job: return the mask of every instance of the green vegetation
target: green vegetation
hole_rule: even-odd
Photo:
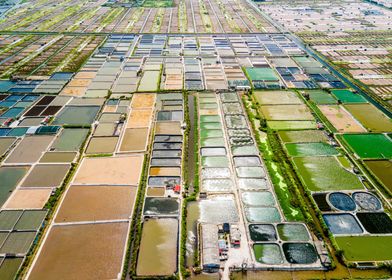
[[[339,100],[343,103],[365,103],[367,102],[365,98],[362,96],[358,94],[354,94],[352,91],[344,89],[340,90],[334,89],[336,90],[331,90],[331,93]]]
[[[162,24],[164,15],[164,9],[162,8],[160,8],[157,13],[153,21],[153,23],[150,32],[152,33],[156,33],[160,31],[160,28]]]
[[[335,238],[338,246],[343,252],[344,256],[347,261],[387,261],[392,259],[392,236],[340,236]]]
[[[198,108],[197,97],[194,100],[194,136],[193,138],[194,142],[189,144],[194,146],[193,164],[194,168],[193,172],[194,176],[192,184],[192,191],[190,190],[189,181],[190,180],[186,180],[186,190],[191,192],[184,197],[182,205],[181,218],[181,225],[180,248],[180,272],[183,278],[188,278],[191,274],[190,270],[186,266],[186,258],[187,222],[187,216],[188,202],[195,201],[197,197],[199,190],[199,158],[198,135]],[[190,129],[190,125],[189,112],[187,106],[185,106],[184,115],[185,113],[185,120],[187,124],[187,130]],[[199,258],[198,250],[195,250],[194,255],[195,260],[194,263],[197,267],[199,262],[198,258]],[[188,102],[188,94],[185,94],[185,97]],[[187,160],[189,159],[187,155]],[[188,177],[188,172],[186,176]]]
[[[132,220],[130,227],[129,236],[127,247],[127,250],[124,262],[124,266],[123,270],[122,279],[125,279],[128,273],[132,275],[132,276],[136,276],[136,269],[138,252],[140,244],[142,232],[142,227],[143,225],[142,220],[142,216],[143,204],[147,182],[147,178],[149,166],[150,155],[148,154],[144,157],[143,168],[139,185],[133,213]]]
[[[181,0],[179,4],[178,11],[178,24],[179,32],[184,33],[182,32],[186,32],[187,28],[187,18],[186,5],[184,0]]]
[[[295,131],[279,131],[278,134],[283,142],[286,143],[311,143],[322,142],[326,143],[328,139],[326,135],[323,131],[317,130],[305,130],[301,131],[301,130],[297,131],[293,130]]]
[[[309,95],[310,100],[316,104],[337,104],[337,100],[330,94],[326,91],[322,90],[308,90],[304,92]]]
[[[213,29],[210,17],[204,1],[200,0],[199,0],[199,4],[201,17],[202,20],[205,28],[205,30],[207,33],[211,33],[213,30]]]
[[[259,68],[247,67],[246,70],[247,75],[249,76],[251,81],[275,81],[279,80],[279,79],[275,73],[271,68]]]
[[[319,156],[328,155],[336,155],[340,152],[328,144],[326,143],[289,143],[285,145],[285,146],[290,156],[316,156],[321,155]]]
[[[173,0],[144,0],[142,4],[141,5],[142,7],[151,8],[164,8],[173,7]]]
[[[335,157],[325,157],[316,156],[312,157],[297,157],[293,158],[293,162],[298,173],[307,188],[312,191],[320,191],[343,190],[348,190],[363,189],[364,187],[357,176],[343,168]]]
[[[255,133],[257,144],[259,149],[262,154],[263,160],[267,168],[282,210],[287,220],[292,221],[304,221],[307,215],[304,201],[302,199],[298,188],[297,183],[290,173],[287,157],[285,160],[284,152],[280,144],[277,134],[266,128],[266,121],[260,117],[256,106],[251,106],[251,99],[249,100],[244,95],[243,100],[248,117],[251,122],[253,130]]]
[[[187,200],[185,197],[183,200],[181,212],[181,222],[180,245],[180,272],[183,278],[187,278],[190,274],[186,267],[186,249],[187,229],[186,231],[187,223],[186,219],[187,215]],[[189,142],[188,144],[189,139],[190,123],[189,117],[188,102],[188,93],[184,91],[183,95],[184,103],[184,119],[187,125],[184,133],[183,146],[188,148]],[[183,168],[182,169],[182,173],[183,181],[185,185],[185,189],[187,190],[189,189],[188,174],[188,168],[183,167],[188,167],[188,163],[189,157],[187,148],[185,148],[183,154],[182,164]]]
[[[338,135],[338,139],[343,139],[345,143],[347,143],[351,150],[361,158],[368,158],[377,159],[392,158],[392,143],[391,139],[387,136],[383,134],[345,134],[343,135]]]

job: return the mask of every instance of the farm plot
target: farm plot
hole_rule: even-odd
[[[392,120],[379,110],[373,105],[369,104],[346,104],[345,106],[350,113],[358,120],[359,120],[361,124],[369,130],[369,132],[388,132],[392,131]]]
[[[134,128],[126,129],[122,139],[119,151],[122,152],[130,152],[145,151],[147,147],[147,144],[149,129],[148,127],[146,128]]]
[[[90,279],[102,278],[109,279],[115,279],[121,271],[122,262],[126,243],[128,227],[129,226],[127,222],[111,223],[56,226],[52,227],[37,259],[29,274],[29,279],[52,279],[61,275],[65,279],[73,279],[77,278]],[[90,241],[95,239],[95,243]]]
[[[6,159],[4,163],[34,163],[38,161],[44,151],[46,151],[51,142],[54,140],[54,136],[30,136],[23,138],[17,146],[9,155]]]
[[[75,152],[47,152],[41,157],[40,162],[41,163],[69,163],[73,162],[76,157],[77,153]]]
[[[262,113],[267,120],[278,121],[284,120],[285,121],[310,121],[315,120],[311,113],[309,109],[306,105],[300,104],[302,105],[271,105],[261,106]]]
[[[319,105],[318,107],[320,110],[326,117],[331,124],[336,128],[338,132],[366,132],[366,130],[343,106],[339,105]]]
[[[295,92],[287,91],[255,91],[254,94],[256,99],[260,104],[265,105],[278,105],[303,104],[303,101],[297,96]]]
[[[86,150],[86,154],[110,154],[114,152],[118,141],[118,137],[94,137],[90,139],[90,140]]]
[[[68,164],[38,164],[33,167],[21,185],[21,187],[28,188],[37,188],[35,187],[44,188],[56,188],[60,186],[66,175],[71,166]]]
[[[136,188],[129,186],[82,186],[72,185],[69,189],[61,205],[58,213],[55,218],[55,223],[105,220],[128,219],[131,214],[133,208],[133,204],[136,196]]]
[[[10,199],[7,201],[3,207],[5,209],[43,209],[51,194],[52,190],[50,189],[16,189]]]
[[[101,184],[114,185],[137,185],[139,181],[141,168],[143,161],[143,156],[139,155],[133,156],[112,157],[102,158],[84,158],[76,175],[74,180],[74,184],[82,184],[97,185]]]

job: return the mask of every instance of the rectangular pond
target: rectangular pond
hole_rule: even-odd
[[[176,219],[164,218],[152,219],[146,220],[143,224],[142,234],[136,272],[138,276],[162,276],[171,275],[177,271],[177,261],[178,239],[178,222]]]

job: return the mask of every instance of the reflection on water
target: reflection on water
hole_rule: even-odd
[[[242,200],[243,203],[249,206],[273,206],[275,203],[274,197],[273,197],[272,193],[268,192],[243,192],[241,196]]]
[[[242,178],[244,179],[238,179],[239,187],[240,189],[245,190],[267,190],[268,188],[267,181],[264,179],[248,179]]]
[[[206,223],[213,223],[215,224],[228,222],[229,223],[235,223],[239,221],[237,209],[235,203],[233,195],[221,195],[219,196],[212,196],[207,199],[200,201],[200,221]]]
[[[280,215],[277,209],[273,207],[246,207],[245,210],[246,217],[249,222],[259,222],[264,223],[264,222],[268,223],[279,222],[281,221]]]
[[[270,224],[251,224],[253,225],[249,225],[249,230],[250,236],[253,241],[276,241],[277,239],[277,234],[274,226]]]
[[[202,171],[202,178],[208,178],[212,179],[217,178],[229,178],[230,176],[230,169],[226,168],[203,168]]]
[[[178,200],[171,198],[148,197],[147,197],[145,200],[144,213],[144,215],[177,215],[179,211],[179,204]]]
[[[231,179],[206,179],[202,181],[202,184],[201,188],[203,192],[230,192],[233,188],[233,183]]]

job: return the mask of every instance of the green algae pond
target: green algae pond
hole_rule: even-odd
[[[301,130],[316,129],[318,124],[314,121],[298,121],[278,120],[271,120],[267,122],[268,127],[269,127],[274,130]]]
[[[186,264],[189,268],[190,267],[194,265],[194,254],[197,249],[197,222],[200,216],[199,206],[197,202],[193,201],[194,202],[188,202],[187,207],[187,213],[186,222],[187,220],[186,228],[187,232],[186,249]]]
[[[255,155],[259,155],[259,152],[255,145],[247,145],[245,146],[232,146],[232,152],[233,156],[246,156]]]
[[[332,95],[333,95],[339,100],[343,103],[367,103],[366,99],[362,96],[358,94],[356,94],[349,90],[345,89],[334,89],[336,90],[331,90]]]
[[[310,100],[319,105],[330,104],[336,104],[337,102],[337,101],[332,95],[327,92],[323,90],[306,90],[305,92],[310,95],[309,96]]]
[[[379,159],[392,158],[392,140],[387,136],[383,134],[345,134],[343,135],[339,135],[339,138],[343,139],[357,156],[363,159]]]
[[[249,206],[274,206],[275,204],[275,200],[271,192],[264,191],[266,192],[244,192],[241,194],[241,198],[243,203]]]
[[[341,236],[335,237],[336,242],[338,246],[343,252],[344,257],[349,261],[388,261],[392,259],[392,236]]]
[[[24,166],[14,167],[6,167],[2,166],[4,167],[0,167],[0,205],[4,205],[2,204],[7,200],[11,193],[16,187],[18,184],[28,171],[29,167]]]
[[[366,128],[371,132],[388,132],[392,131],[392,120],[386,115],[378,109],[378,108],[371,104],[349,104],[345,106],[352,115]]]
[[[257,262],[265,264],[280,264],[284,261],[280,247],[276,244],[266,243],[268,244],[255,244],[253,245],[253,249],[255,256]]]
[[[222,124],[219,122],[210,122],[206,123],[201,123],[200,125],[200,129],[201,131],[206,130],[211,130],[222,129]],[[201,135],[203,135],[202,132]]]
[[[152,216],[161,215],[178,215],[179,209],[179,204],[178,200],[173,198],[159,197],[147,197],[145,200],[144,211],[144,215],[154,215]]]
[[[218,138],[204,138],[200,139],[200,146],[203,147],[220,147],[225,145],[225,143],[224,138],[220,138],[222,137]]]
[[[35,239],[36,233],[35,231],[20,232],[14,231],[9,234],[7,238],[2,245],[0,249],[0,253],[3,254],[19,254],[23,255],[27,254],[34,239]]]
[[[201,139],[207,138],[210,137],[223,137],[223,131],[220,129],[201,129],[200,131],[200,135]]]
[[[244,209],[245,215],[249,223],[272,223],[279,222],[281,221],[281,217],[279,211],[274,207],[245,207]]]
[[[200,118],[200,123],[213,122],[220,122],[221,120],[219,115],[201,115]],[[214,99],[215,101],[215,98]]]
[[[13,280],[23,261],[23,258],[19,257],[8,257],[4,259],[3,259],[0,266],[0,279],[5,280]]]
[[[160,219],[151,219],[144,222],[138,259],[136,272],[138,276],[160,276],[171,275],[176,272],[177,268],[178,221],[176,219],[164,218]]]
[[[91,125],[99,111],[101,107],[97,106],[65,106],[59,113],[53,122],[54,125]]]
[[[292,159],[296,169],[300,177],[306,186],[311,191],[319,191],[342,190],[347,190],[362,189],[364,188],[358,177],[354,174],[344,169],[336,158],[332,156],[333,157],[296,157]]]
[[[236,167],[236,173],[239,178],[264,178],[266,175],[264,170],[262,167],[254,166],[249,166],[247,167]]]
[[[14,227],[23,212],[22,210],[4,210],[0,212],[0,230],[3,231],[11,231]]]
[[[252,241],[256,242],[261,241],[277,241],[277,233],[275,227],[271,224],[252,224],[250,225],[249,226],[249,233],[252,240]]]
[[[392,162],[388,160],[366,160],[364,162],[366,166],[381,182],[392,194],[392,178],[391,173],[392,175]]]
[[[39,230],[46,216],[47,212],[46,210],[26,210],[26,212],[25,210],[16,224],[15,223],[14,230],[22,231],[26,231]]]
[[[86,138],[89,132],[89,130],[88,129],[76,128],[67,128],[63,130],[62,130],[60,134],[56,139],[51,148],[51,150],[60,151],[78,151]]]
[[[5,153],[6,153],[9,148],[16,142],[16,138],[12,137],[1,137],[0,140],[0,157]]]
[[[306,228],[303,224],[296,224],[285,223],[281,224],[278,224],[277,227],[278,233],[281,240],[286,241],[309,241],[310,237],[308,232]]]
[[[289,242],[291,243],[284,243],[282,247],[283,247],[283,251],[287,261],[290,263],[295,264],[310,264],[316,262],[318,258],[318,255],[313,245],[309,243],[293,243]]]
[[[294,157],[299,156],[325,156],[338,155],[339,153],[340,152],[333,147],[326,143],[320,143],[322,142],[318,143],[289,143],[285,145],[289,155]]]
[[[319,130],[301,130],[297,131],[293,130],[294,131],[279,131],[278,134],[283,142],[288,143],[302,143],[321,142],[325,142],[329,141],[325,133]]]
[[[250,67],[246,67],[246,69],[245,69],[247,74],[251,80],[252,81],[279,81],[279,79],[277,75],[275,74],[274,70],[270,68]]]
[[[228,167],[229,160],[228,159],[226,156],[205,156],[201,158],[203,167]]]
[[[72,162],[75,158],[77,154],[76,152],[47,152],[41,157],[40,162],[41,163],[47,163],[56,162],[61,163]]]

